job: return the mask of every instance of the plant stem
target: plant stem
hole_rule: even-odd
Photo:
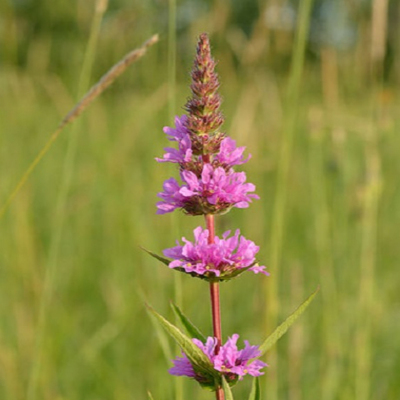
[[[216,348],[216,352],[218,352],[221,345],[222,333],[221,328],[220,305],[219,287],[219,283],[214,282],[210,284],[210,291],[212,311],[213,331],[214,337],[216,337],[218,341],[217,347]]]
[[[214,215],[209,214],[205,215],[205,216],[207,228],[209,232],[209,236],[208,243],[210,244],[214,243],[215,237],[215,224]]]
[[[210,292],[212,312],[213,334],[217,339],[218,343],[216,348],[216,352],[218,352],[221,345],[222,339],[221,321],[220,310],[219,282],[210,282]],[[206,223],[209,234],[208,243],[210,244],[214,243],[215,235],[215,219],[214,215],[208,214],[204,217],[206,218]]]
[[[216,354],[218,352],[222,342],[221,318],[220,311],[220,306],[219,283],[217,282],[210,282],[210,291],[212,314],[213,332],[213,336],[217,338]],[[210,244],[214,243],[215,235],[215,222],[214,215],[209,214],[205,215],[207,230],[208,228],[209,234],[208,243]],[[220,386],[216,391],[216,400],[224,400],[224,394],[223,390]]]
[[[176,110],[176,0],[169,0],[168,5],[168,81],[168,99],[169,117],[173,121]],[[176,304],[181,308],[183,303],[182,278],[181,274],[174,274],[174,299]],[[183,381],[178,378],[175,382],[175,400],[183,400],[184,396],[183,390]],[[178,221],[175,217],[173,224],[173,230],[178,231]],[[176,322],[178,322],[179,317],[176,317]],[[180,349],[178,345],[176,349]]]

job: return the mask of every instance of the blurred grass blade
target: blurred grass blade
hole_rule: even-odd
[[[262,355],[266,353],[287,331],[291,325],[295,322],[298,317],[302,314],[312,301],[318,292],[319,291],[319,287],[289,316],[281,325],[276,328],[272,334],[266,339],[259,349]]]
[[[168,259],[158,255],[157,254],[146,249],[142,247],[140,248],[143,250],[151,256],[156,259],[160,261],[164,264],[168,266],[169,265],[171,261]]]
[[[154,400],[154,399],[150,391],[148,391],[148,396],[149,400]]]
[[[224,376],[222,374],[222,387],[224,391],[225,396],[225,400],[234,400],[233,395],[231,389]]]
[[[189,337],[185,335],[175,326],[168,321],[162,316],[155,311],[151,306],[147,305],[147,308],[152,315],[157,319],[160,324],[171,337],[177,342],[192,364],[198,371],[206,374],[207,375],[218,376],[211,363],[207,356],[195,345]]]
[[[252,386],[249,398],[249,400],[260,400],[261,398],[260,389],[259,380],[256,376],[253,380]]]
[[[198,339],[204,343],[205,343],[207,339],[206,338],[196,326],[185,316],[178,306],[171,302],[171,306],[174,312],[186,330],[188,334],[191,338],[195,338]]]
[[[158,41],[158,35],[154,35],[139,48],[134,50],[129,53],[117,63],[105,74],[101,78],[82,98],[62,120],[57,128],[53,133],[35,158],[26,170],[0,209],[0,220],[12,202],[31,174],[44,156],[49,150],[65,126],[74,121],[96,98],[100,96],[102,92],[106,89],[133,63],[145,55],[147,49]]]

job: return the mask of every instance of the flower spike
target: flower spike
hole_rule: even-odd
[[[220,128],[224,121],[223,114],[219,111],[221,103],[221,98],[218,92],[220,84],[215,69],[216,63],[212,57],[208,35],[204,33],[200,35],[197,47],[197,52],[192,71],[192,85],[191,83],[192,98],[186,103],[185,108],[188,112],[188,118],[185,123],[186,127],[191,131],[193,135],[205,136],[212,136]]]

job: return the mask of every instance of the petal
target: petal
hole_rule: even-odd
[[[199,181],[197,177],[193,172],[189,171],[183,171],[182,174],[182,180],[187,183],[189,187],[193,190],[199,190]]]
[[[196,193],[189,189],[188,187],[184,186],[179,190],[179,192],[182,196],[189,197],[194,196]]]

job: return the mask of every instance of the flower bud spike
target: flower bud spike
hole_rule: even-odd
[[[218,151],[220,143],[224,139],[224,134],[218,131],[224,121],[224,117],[219,110],[221,105],[221,98],[218,92],[220,84],[215,69],[216,63],[212,57],[208,35],[204,33],[200,35],[197,47],[197,51],[191,75],[192,79],[191,87],[192,96],[185,105],[185,109],[188,113],[188,117],[185,123],[187,128],[190,132],[193,148],[195,154],[212,154]]]

